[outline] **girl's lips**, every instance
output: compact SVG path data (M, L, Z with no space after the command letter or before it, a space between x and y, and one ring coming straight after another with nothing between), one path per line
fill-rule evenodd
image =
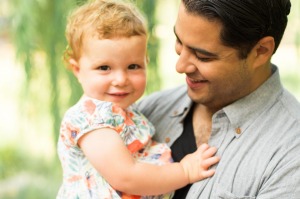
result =
M112 90L105 92L109 95L126 95L130 93L131 92L126 90L122 90L120 89L121 90L116 89L112 89Z
M117 96L121 96L128 95L128 93L110 93L110 95Z
M191 89L198 89L203 87L209 82L206 80L200 80L192 79L188 77L186 77L186 81L188 85Z
M108 95L112 96L110 97L119 98L124 98L128 96L130 94L126 92L119 92L117 93L108 93Z

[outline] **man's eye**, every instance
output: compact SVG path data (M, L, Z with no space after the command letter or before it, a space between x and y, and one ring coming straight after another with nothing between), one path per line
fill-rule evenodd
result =
M102 66L99 66L98 69L101 70L105 71L110 70L110 67L106 65Z
M195 56L199 61L204 62L209 62L213 60L213 57L206 56L202 55L197 55L199 54L195 53Z
M181 41L177 38L176 39L176 44L178 44L182 45Z
M208 62L212 60L212 58L200 57L196 56L199 61L204 62Z
M136 64L132 64L128 66L128 69L133 70L140 68L140 66Z

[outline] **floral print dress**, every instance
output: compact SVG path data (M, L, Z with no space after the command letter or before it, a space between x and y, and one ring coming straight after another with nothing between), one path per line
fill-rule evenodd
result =
M63 182L58 192L57 199L96 199L139 198L170 198L171 194L156 196L132 196L121 193L113 189L103 177L96 170L87 159L82 151L77 144L80 137L94 130L102 128L113 128L121 137L128 149L136 160L159 165L165 164L172 161L170 150L166 144L156 143L150 139L154 134L154 128L150 122L140 113L131 106L125 110L117 106L110 102L106 102L83 96L78 103L69 109L66 113L62 121L58 143L58 153L63 169Z

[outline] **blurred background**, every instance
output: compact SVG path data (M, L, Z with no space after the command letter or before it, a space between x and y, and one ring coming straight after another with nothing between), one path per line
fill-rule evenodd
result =
M66 18L70 10L85 0L0 0L0 89L1 93L0 102L0 199L33 199L37 198L50 199L55 198L61 179L61 169L56 152L56 145L61 117L68 107L75 103L82 94L80 87L70 71L66 70L61 56L66 46L64 33ZM179 0L133 0L148 18L150 34L149 43L149 51L150 61L148 75L148 85L146 95L159 90L173 87L184 82L184 75L176 74L175 67L177 56L174 49L175 39L173 32L173 26L176 18L177 8ZM300 0L291 0L292 8L287 29L280 47L272 60L279 67L284 85L300 100Z

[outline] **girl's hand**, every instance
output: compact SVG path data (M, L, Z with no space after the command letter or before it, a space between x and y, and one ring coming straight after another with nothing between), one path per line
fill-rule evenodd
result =
M203 179L206 178L210 177L214 175L215 171L214 169L208 169L212 166L220 161L220 157L216 156L213 156L217 153L217 148L215 147L211 147L207 144L202 144L194 153L186 155L180 162L186 175L188 179L189 183L193 183Z

